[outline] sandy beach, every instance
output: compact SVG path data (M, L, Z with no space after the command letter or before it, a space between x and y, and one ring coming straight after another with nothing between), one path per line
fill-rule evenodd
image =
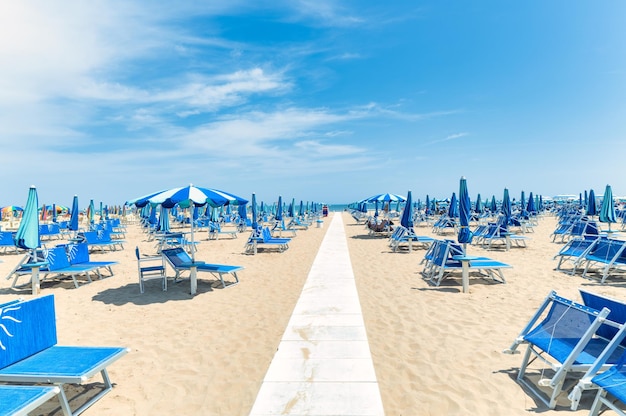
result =
M94 260L116 260L115 275L75 289L71 281L43 281L41 294L55 294L59 344L128 346L131 352L108 368L115 389L83 414L88 415L248 415L327 228L300 230L285 253L267 252L249 255L242 253L248 232L234 239L224 236L217 240L208 240L206 230L195 234L201 242L196 258L211 262L245 266L239 284L223 289L218 282L200 274L197 295L189 295L189 280L170 284L167 292L163 292L158 281L147 282L145 294L139 294L135 245L145 254L155 253L155 241L149 241L138 224L128 224L125 250L91 254ZM506 285L480 279L470 279L470 293L461 293L461 279L446 279L440 287L432 287L421 277L423 249L399 253L391 252L386 238L368 236L363 224L359 224L345 211L343 219L370 347L386 415L527 415L533 413L587 415L593 394L585 396L578 411L569 412L569 403L563 396L556 410L549 410L514 381L522 356L503 354L550 290L579 301L579 287L624 300L623 283L615 280L606 285L556 271L553 257L562 245L551 242L550 235L556 224L555 217L545 216L529 235L528 247L489 251L470 245L468 253L484 255L513 265L505 271ZM1 278L0 283L0 303L31 294L10 289L10 281ZM5 277L24 255L0 254L0 276ZM62 414L55 401L50 401L38 414ZM89 391L90 384L76 390L78 403ZM417 226L417 234L433 235L429 226ZM52 240L50 246L64 241Z

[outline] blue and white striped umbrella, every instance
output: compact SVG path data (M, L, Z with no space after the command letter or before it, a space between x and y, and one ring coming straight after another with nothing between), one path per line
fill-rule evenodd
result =
M222 191L214 189L198 187L190 185L185 187L175 188L155 194L146 199L152 204L161 204L167 208L171 208L176 205L182 208L186 208L192 205L197 206L202 206L208 203L211 207L216 207L231 204L239 205L247 203L247 200L232 194Z
M402 202L406 201L406 197L405 197L401 195L386 193L384 194L379 194L365 199L364 201L373 203L374 202L378 201L379 202L393 202L398 201Z

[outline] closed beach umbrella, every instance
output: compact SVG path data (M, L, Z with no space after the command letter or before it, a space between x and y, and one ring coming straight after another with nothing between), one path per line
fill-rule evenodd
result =
M464 250L466 244L472 242L472 234L469 225L471 212L471 204L466 182L466 178L462 177L460 181L459 196L459 215L460 227L458 235L458 242L464 244Z
M252 226L253 231L257 229L258 227L258 217L256 203L256 198L255 193L252 194L251 205Z
M27 201L20 224L14 238L15 245L20 248L28 250L34 250L40 246L39 222L38 209L38 198L36 188L31 185L29 192Z
M492 195L491 203L490 206L490 210L492 214L495 214L497 211L497 205L495 197L495 195Z
M458 202L457 199L456 194L453 192L448 209L448 216L451 218L458 218L459 216Z
M282 196L279 196L278 199L278 203L276 209L275 218L277 221L281 221L283 218L283 213L282 215L283 210L282 203Z
M599 221L605 223L609 223L609 232L611 229L611 223L615 223L617 222L611 186L606 184L605 192L603 198L601 209L599 215Z
M79 216L78 199L77 195L74 195L72 205L70 216L70 221L68 225L69 230L76 231L78 230L79 226Z
M592 188L589 192L587 203L586 215L593 216L597 215L597 209L595 193L593 189Z
M477 196L475 207L475 212L480 214L482 211L483 210L481 196L479 193Z
M298 215L300 216L304 216L304 207L303 202L301 199L299 206L299 211Z
M171 232L170 231L169 209L164 207L161 205L160 211L159 224L159 231L165 233Z
M427 193L425 203L425 214L426 216L430 215L431 211L429 196Z
M88 218L90 226L94 224L94 212L95 210L93 198L92 200L91 198L87 213Z
M414 225L413 218L413 213L412 194L410 190L407 192L406 203L402 212L401 218L400 222L402 226L408 229L412 229Z
M529 213L536 213L535 201L533 197L533 194L534 193L530 192L528 202L526 209Z
M53 204L52 207L52 220L55 224L57 221L57 214L58 216L56 204Z
M502 211L505 218L505 225L509 226L508 225L510 221L512 214L511 209L511 205L508 188L504 188L504 193L502 205Z

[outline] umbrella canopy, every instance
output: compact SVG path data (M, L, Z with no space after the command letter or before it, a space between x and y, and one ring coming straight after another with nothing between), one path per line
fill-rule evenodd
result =
M95 221L94 220L95 210L93 198L92 200L91 198L87 213L88 220L90 225L93 225Z
M457 199L456 194L453 192L448 209L448 216L451 218L458 218L459 216L458 202Z
M427 216L431 214L431 209L429 196L427 193L425 203L425 215Z
M589 190L589 194L587 202L586 215L593 216L598 215L595 193L593 189Z
M298 215L300 216L304 216L305 210L304 212L304 207L303 202L301 199L299 206Z
M371 197L365 199L366 202L373 202L377 201L382 202L401 201L402 202L407 201L405 197L400 195L388 193L384 193L386 194L378 194Z
M39 222L38 207L38 198L36 188L32 185L29 190L28 198L26 204L20 224L14 238L15 245L23 249L35 249L40 246Z
M76 194L73 198L73 199L70 217L70 221L68 225L69 230L76 231L78 230L79 226L79 217L78 198Z
M495 214L497 211L497 206L496 202L495 195L492 195L491 203L490 206L490 210L492 214Z
M5 216L12 215L16 216L18 212L22 212L23 208L18 206L10 205L11 206L6 206L1 209L2 215Z
M471 210L471 204L466 182L466 178L463 176L460 180L459 197L459 215L460 227L458 235L458 242L464 244L472 242L472 234L469 225Z
M407 193L406 202L401 217L400 222L402 226L408 229L412 229L414 225L413 218L413 213L412 194L410 190Z
M252 195L251 209L252 223L252 227L253 231L257 229L258 227L258 217L256 203L256 197L254 192Z
M238 205L247 203L248 201L235 195L227 193L223 191L207 188L203 188L190 185L185 187L175 188L157 193L143 199L136 200L135 204L142 204L146 200L152 204L161 204L167 208L171 208L178 204L182 208L186 208L192 205L197 206L202 206L207 203L213 207L217 207L232 204Z
M502 211L504 215L505 219L504 225L508 225L509 224L512 214L511 209L511 205L508 188L504 188L504 193L502 205Z
M617 222L615 209L611 186L610 185L606 185L605 191L599 215L599 221L605 223L609 223L609 231L611 223L615 223Z

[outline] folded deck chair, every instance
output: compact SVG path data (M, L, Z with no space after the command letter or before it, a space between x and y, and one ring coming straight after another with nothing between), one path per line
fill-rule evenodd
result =
M175 280L178 280L183 272L190 272L192 267L195 267L198 272L206 272L210 273L218 278L222 284L223 288L226 288L226 284L224 280L224 275L232 275L235 281L230 283L229 286L239 283L237 272L245 268L241 266L238 266L206 263L202 261L193 261L187 252L181 247L176 248L164 249L161 252L167 262L174 270L176 274Z
M0 385L0 415L5 416L26 416L56 395L58 395L60 391L59 387L53 386L34 386L12 385Z
M141 256L138 247L136 247L135 252L138 264L138 270L140 293L144 293L144 281L158 279L162 281L162 287L163 291L167 291L167 279L165 265L165 261L163 255L155 256Z
M517 378L518 382L526 387L549 408L554 409L567 377L577 382L581 374L588 370L610 342L599 329L605 324L620 329L620 324L607 318L611 310L605 307L599 310L559 296L553 290L545 299L528 323L515 340L509 349L504 350L505 353L515 353L519 345L526 344L527 348L522 361ZM525 377L532 356L545 364L549 369L543 368L534 375L540 378L536 386ZM606 361L611 364L617 363L620 353ZM539 387L543 387L553 390L545 397Z
M107 367L129 352L128 348L121 347L79 346L65 346L57 345L56 319L53 294L23 301L15 301L0 305L0 312L2 320L2 334L8 336L0 338L2 345L0 357L0 382L40 385L55 385L59 388L58 396L64 416L79 415L110 391L113 387L108 375ZM65 392L65 384L82 384L88 381L100 372L104 384L102 390L76 409L72 410Z

